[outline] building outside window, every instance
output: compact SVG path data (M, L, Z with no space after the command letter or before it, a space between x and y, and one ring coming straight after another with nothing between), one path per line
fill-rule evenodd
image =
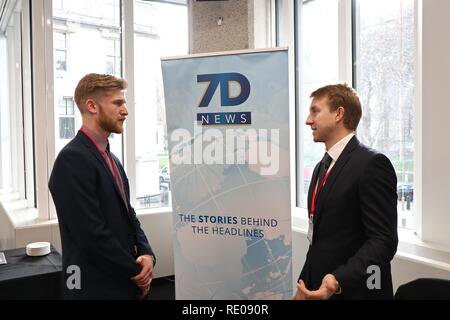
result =
M67 37L66 33L59 32L55 32L54 35L54 47L55 70L60 71L67 71Z
M82 124L81 116L77 107L66 100L66 97L72 97L78 81L85 75L89 73L111 73L117 76L121 76L121 55L120 51L121 41L121 24L120 15L113 12L120 12L121 4L120 0L64 0L64 11L53 8L54 50L55 55L54 90L55 112L55 127L60 129L55 131L55 156L68 142L69 137L76 133ZM123 162L122 135L111 135L109 139L112 150ZM70 105L64 110L72 112L73 108L73 114L62 114L62 105L66 106L66 101ZM111 64L105 63L105 56ZM61 74L61 70L66 71Z
M53 8L54 10L58 10L60 11L64 10L64 0L53 0Z
M127 80L132 83L135 97L135 104L127 108L133 112L135 123L134 129L128 126L126 130L135 130L135 171L136 181L129 181L136 186L136 209L144 209L162 207L171 207L169 162L165 115L164 95L160 62L160 56L183 55L188 53L188 10L186 1L134 1L134 56L128 59L133 59L135 78ZM59 152L77 131L81 125L81 116L77 107L69 100L80 78L88 73L107 73L120 77L122 73L122 24L120 12L123 2L116 0L63 0L63 10L54 8L53 16L55 66L54 80L55 128L60 128L55 134L55 155ZM124 156L123 151L122 135L113 134L109 139L113 151L123 163Z
M136 208L141 209L171 206L169 162L164 97L160 57L165 56L176 56L188 54L188 11L186 1L177 1L179 4L157 1L141 1L135 0L135 77L136 151Z
M120 39L106 39L106 73L111 75L120 76L121 72L121 58Z
M59 135L60 139L71 139L75 137L75 115L74 102L72 97L65 97L60 100L59 111Z

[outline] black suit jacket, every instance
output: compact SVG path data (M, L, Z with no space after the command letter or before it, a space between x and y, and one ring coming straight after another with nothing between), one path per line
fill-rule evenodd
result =
M72 265L79 266L81 273L81 289L69 290L64 280L64 297L70 299L134 299L138 290L137 286L129 279L139 273L141 268L135 261L137 256L145 254L155 255L152 250L129 201L129 186L127 177L118 159L112 154L123 180L128 204L128 210L118 188L111 171L94 144L83 132L79 131L75 138L62 149L55 161L52 173L49 182L49 187L56 207L59 223L62 244L63 270L66 279L72 275L66 273L67 268Z
M331 171L328 180L319 194L317 200L312 244L309 248L304 266L299 278L304 280L308 289L317 291L324 276L329 273L334 274L342 289L342 294L331 296L336 299L393 299L393 292L390 263L396 252L398 242L397 231L397 201L396 186L397 180L395 170L387 157L364 146L354 136L346 146ZM315 168L308 195L308 210L311 205L312 193L317 181L320 162ZM379 282L375 281L376 274L370 266L380 267ZM367 282L372 285L379 285L380 289L368 289Z

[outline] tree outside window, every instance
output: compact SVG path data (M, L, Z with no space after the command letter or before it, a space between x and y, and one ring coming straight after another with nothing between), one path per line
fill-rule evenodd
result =
M356 54L355 67L355 84L361 99L363 110L363 117L358 128L358 136L363 143L386 154L392 162L396 170L398 182L397 186L399 227L414 228L413 209L414 193L413 154L414 156L413 122L415 50L414 17L414 0L383 0L375 1L360 0L356 2L355 50Z

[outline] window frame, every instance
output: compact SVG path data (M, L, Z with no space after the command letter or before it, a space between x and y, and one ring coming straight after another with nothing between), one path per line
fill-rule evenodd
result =
M301 103L299 93L301 88L300 73L295 71L302 70L299 48L301 48L302 38L298 27L301 22L301 13L304 0L276 0L276 45L293 47L290 51L290 74L290 100L295 106L294 122L291 121L291 141L295 141L294 147L291 145L291 159L294 153L294 159L291 163L291 190L293 194L291 203L294 225L303 230L307 230L307 204L302 203L303 191L303 151L299 144L303 138L303 134L301 128L304 124L301 118ZM354 67L355 49L353 45L355 32L354 27L355 23L354 8L356 0L339 0L338 9L338 30L339 58L338 73L339 81L344 81L354 86ZM416 97L413 110L415 116L414 125L418 129L413 132L416 150L414 161L418 162L419 142L419 130L417 118L420 101ZM419 166L415 165L414 170L415 180L414 184L415 192L415 198L420 201ZM420 233L421 213L418 209L416 200L413 207L416 223L414 231ZM418 15L419 0L415 0L415 34L417 44ZM420 75L416 72L415 86L420 86L419 79ZM418 68L417 58L415 67ZM416 56L419 52L417 47Z
M3 190L0 201L18 201L28 207L35 207L35 193L33 155L32 105L31 82L31 53L30 0L6 1L0 25L0 32L10 29L9 36L2 36L2 46L6 53L5 61L9 64L5 68L4 80L11 85L6 85L3 102L7 102L9 118L9 134L11 138L11 178L12 190ZM15 19L15 29L11 31L10 27L11 19ZM13 57L16 63L10 63L9 58ZM20 67L15 71L19 62ZM12 40L14 45L9 45ZM11 76L15 79L10 80Z
M54 137L56 128L54 100L54 91L49 89L54 88L54 58L55 52L53 31L64 33L64 30L53 30L53 0L33 0L32 4L31 19L33 33L33 61L41 61L33 64L33 75L32 79L35 114L33 123L46 123L46 126L34 126L34 133L36 176L36 205L40 220L57 219L56 212L47 184L49 176L53 167L55 156L55 144ZM126 1L120 0L120 19L122 31L120 48L122 76L128 80L128 85L126 93L127 105L129 112L126 124L127 128L135 128L135 115L134 56L135 40L134 23L135 1ZM130 129L126 129L122 137L122 148L123 164L130 182L130 200L133 208L136 204L136 193L135 186L136 176L135 141L136 133ZM170 207L143 209L143 213L155 213L172 211ZM180 5L188 5L177 2L165 1L155 1L164 2Z
M36 128L36 161L37 199L40 217L44 218L55 217L55 214L48 214L52 201L48 193L46 186L49 170L53 166L54 152L54 144L51 140L45 141L46 136L50 137L54 130L51 119L53 119L53 92L45 92L45 82L51 87L53 83L53 68L48 68L45 73L43 65L53 65L53 54L52 35L52 4L52 0L33 0L33 16L38 18L41 13L47 23L42 25L38 23L38 19L33 19L33 34L37 43L33 51L34 53L45 52L44 62L41 66L33 65L35 79L33 79L36 114L36 123L48 123L47 128ZM301 36L296 30L295 24L299 22L302 4L302 0L275 0L272 7L276 15L272 30L277 33L276 45L291 47L289 51L290 93L290 103L295 106L295 110L291 112L291 145L291 175L292 195L291 200L293 216L306 221L306 205L300 207L298 201L299 195L302 190L296 183L301 180L301 152L296 146L302 137L298 128L304 124L300 121L299 104L298 97L295 96L298 89L298 76L294 73L301 65L297 58ZM135 96L134 87L134 59L134 1L121 1L122 41L122 68L124 77L130 79L127 94L128 107L130 112L126 125L129 129L135 126L134 109ZM352 41L353 33L352 8L354 0L339 0L339 29L338 33L339 53L339 80L353 84L353 52ZM136 203L134 182L135 180L135 131L126 129L123 138L123 153L124 165L130 181L130 194L132 205ZM149 211L166 211L171 208L156 208ZM415 210L416 219L421 213ZM47 150L45 156L42 150ZM39 112L46 109L45 113ZM41 52L40 48L46 49Z
M53 87L54 67L53 42L52 0L32 0L32 15L31 19L33 40L32 57L32 69L33 75L32 79L34 106L34 139L35 148L34 153L35 158L36 200L36 206L38 213L38 219L43 220L48 220L56 217L56 212L48 187L48 178L55 159L55 142L53 137L55 133L54 108L54 95L53 90L46 90ZM37 125L43 123L47 125Z
M300 52L302 36L298 29L301 22L301 14L304 0L296 0L292 1L282 0L277 0L276 5L278 15L276 19L277 23L277 37L276 44L283 46L288 46L294 50L290 49L290 98L291 104L295 105L295 111L291 118L295 121L291 121L291 141L295 141L291 148L291 179L291 199L292 215L296 225L303 229L307 229L307 204L302 203L302 195L304 191L303 180L303 159L303 150L299 147L303 137L301 128L304 124L301 118L301 98L299 94L301 91L301 74L297 71L302 69L302 65ZM338 33L339 55L338 76L340 80L352 84L353 75L352 32L352 0L339 0L338 9ZM283 19L279 17L286 17L289 19Z

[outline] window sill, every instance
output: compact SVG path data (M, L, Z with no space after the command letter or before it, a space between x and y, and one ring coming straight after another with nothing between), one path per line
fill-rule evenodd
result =
M159 208L143 209L135 210L137 216L143 215L162 214L172 213L172 208L170 207L163 207Z
M9 219L14 229L30 228L43 226L48 225L57 224L57 219L50 220L46 220L40 219L38 213L37 209L33 208L28 208L23 206L12 209L9 206L9 202L6 207L4 203L5 212ZM9 208L5 208L8 206Z
M36 208L26 208L26 200L5 200L7 201L0 200L5 212L11 223L15 230L16 229L39 227L49 225L54 225L58 224L57 218L53 219L45 220L39 218L38 211ZM169 207L163 208L154 208L150 209L136 210L137 216L167 214L171 213L173 210Z

